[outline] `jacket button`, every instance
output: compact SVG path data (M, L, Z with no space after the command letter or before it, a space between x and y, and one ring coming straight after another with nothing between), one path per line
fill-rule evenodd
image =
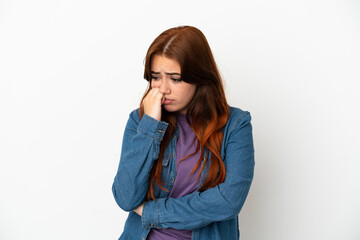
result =
M152 227L155 225L152 223L149 225Z
M174 178L172 178L171 183L175 182L174 181Z
M163 130L159 129L158 131L159 133L163 133Z

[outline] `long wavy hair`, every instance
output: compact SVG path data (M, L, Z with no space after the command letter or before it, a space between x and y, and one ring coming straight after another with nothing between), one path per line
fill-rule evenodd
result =
M196 90L193 98L189 104L187 114L191 118L190 125L196 136L198 141L196 151L185 158L195 154L196 152L201 151L200 157L191 173L192 174L201 166L198 177L199 177L206 164L210 164L208 172L205 180L201 186L199 191L203 191L224 182L226 173L225 166L221 157L221 149L223 137L222 129L225 125L229 117L229 107L225 95L221 77L209 45L204 35L199 29L189 26L181 26L166 30L155 39L150 46L146 54L145 63L144 77L149 83L148 88L143 97L140 104L140 116L142 117L144 113L143 100L151 89L151 62L154 55L160 55L177 61L181 68L181 79L186 82L196 85ZM162 189L166 190L161 176L163 155L165 149L169 143L172 135L176 128L176 118L175 113L169 112L162 108L161 120L170 123L161 142L159 157L154 163L150 176L150 182L146 198L155 200L154 191L155 183ZM209 150L211 153L211 159L209 159Z

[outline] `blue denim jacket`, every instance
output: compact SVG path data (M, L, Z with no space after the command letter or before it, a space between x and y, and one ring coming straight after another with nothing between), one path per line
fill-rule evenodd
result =
M226 166L226 178L224 182L203 192L198 191L179 198L168 198L176 176L175 151L178 129L174 133L169 144L164 153L162 175L165 186L168 192L159 188L155 188L156 201L149 201L145 203L141 217L132 211L144 202L149 183L149 174L153 164L159 156L160 144L169 123L156 120L145 114L140 120L138 108L131 113L124 132L120 161L119 166L112 188L114 197L118 205L125 211L130 211L123 232L119 239L128 240L145 240L151 228L160 228L189 229L193 230L192 240L239 240L238 215L246 199L252 181L254 168L254 152L251 119L250 113L230 106L230 117L223 129L224 135L221 152L221 156ZM207 174L207 165L201 175L200 187Z

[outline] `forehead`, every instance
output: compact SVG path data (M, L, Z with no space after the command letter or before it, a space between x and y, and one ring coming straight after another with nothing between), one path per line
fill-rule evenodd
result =
M168 58L162 55L154 55L151 62L151 71L158 72L175 72L179 73L181 72L181 68L179 63L175 60L170 58Z

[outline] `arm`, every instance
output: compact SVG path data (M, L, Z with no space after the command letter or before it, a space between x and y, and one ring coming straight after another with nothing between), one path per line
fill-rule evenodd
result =
M178 198L163 198L152 201L146 202L142 210L142 222L144 227L148 228L152 227L159 228L192 229L200 228L213 222L230 219L238 215L245 201L253 178L254 162L254 153L251 120L250 114L248 113L240 117L235 127L231 132L226 145L224 162L226 167L226 177L225 182L203 192L197 192Z
M130 116L125 129L122 143L122 147L119 167L112 186L113 195L118 205L125 211L130 211L134 209L144 202L149 184L149 177L151 169L155 160L158 159L159 153L160 143L165 133L168 124L164 122L161 122L145 114L140 118L138 111L133 111Z

